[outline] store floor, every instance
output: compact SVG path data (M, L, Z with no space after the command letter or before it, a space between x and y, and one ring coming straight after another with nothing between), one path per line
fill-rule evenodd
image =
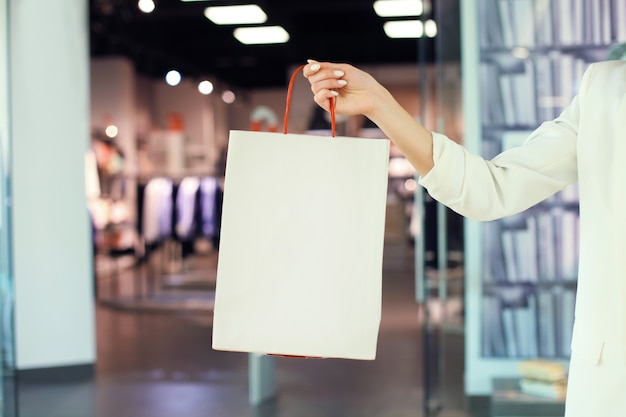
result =
M248 354L216 351L211 349L211 277L215 277L210 265L215 262L215 254L187 262L185 273L177 275L176 283L161 281L156 294L162 300L195 300L179 308L155 308L155 302L132 306L126 297L117 304L107 297L107 283L101 281L96 310L97 322L97 354L96 377L91 381L57 384L21 384L18 391L20 417L335 417L393 417L424 416L425 388L446 387L435 395L443 401L443 407L431 416L466 417L462 393L463 332L452 332L443 340L438 332L431 332L428 345L432 350L429 363L432 386L425 384L423 313L414 299L413 248L403 239L390 239L385 245L383 283L383 311L376 361L275 358L277 395L257 407L248 403ZM122 295L131 290L132 277L121 275ZM441 363L438 351L445 351L445 374L440 375ZM207 283L197 279L184 279L190 276L209 277ZM434 308L434 321L439 310ZM446 339L446 347L438 344ZM441 406L435 400L433 408Z

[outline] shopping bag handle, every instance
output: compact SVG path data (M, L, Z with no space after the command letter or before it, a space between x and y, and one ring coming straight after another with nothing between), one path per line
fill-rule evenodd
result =
M295 82L297 74L302 71L305 65L300 65L294 72L291 77L288 87L286 103L286 107L284 116L283 131L284 134L287 134L288 126L288 120L291 102L291 98L293 91L293 86ZM335 109L335 99L330 97L330 103L331 127L331 133L332 137L335 137L336 126Z

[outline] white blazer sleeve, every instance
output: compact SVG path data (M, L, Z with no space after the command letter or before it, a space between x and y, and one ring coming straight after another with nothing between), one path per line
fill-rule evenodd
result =
M426 188L432 197L462 215L475 220L484 221L500 218L523 211L577 181L577 138L580 115L580 102L583 98L588 84L589 69L583 77L579 93L557 119L544 123L533 132L522 146L507 150L488 161L477 155L471 153L465 148L440 134L433 133L433 150L434 166L429 173L419 179L420 184Z

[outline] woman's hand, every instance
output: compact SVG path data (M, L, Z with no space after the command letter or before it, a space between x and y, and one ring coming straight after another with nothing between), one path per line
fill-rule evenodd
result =
M349 116L356 115L364 115L377 125L401 150L421 175L425 175L433 166L432 133L426 129L396 101L389 91L385 88L368 73L351 65L315 61L310 59L303 69L303 73L310 83L314 96L314 102L329 112L330 98L335 98L335 113Z
M331 98L335 98L335 113L345 115L364 115L369 117L374 114L376 108L377 100L381 98L386 90L369 74L349 64L327 63L318 62L313 60L308 60L308 64L303 68L303 74L311 84L311 89L314 94L314 101L328 112Z

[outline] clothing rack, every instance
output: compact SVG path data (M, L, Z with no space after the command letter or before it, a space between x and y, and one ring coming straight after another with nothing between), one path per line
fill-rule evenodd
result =
M157 278L167 270L167 263L174 258L181 261L189 255L194 253L194 243L196 239L207 239L216 251L219 246L219 233L221 222L221 211L223 191L221 178L210 176L185 176L176 178L161 176L156 176L145 181L137 182L137 230L144 247L144 255L141 260L147 267L147 295L153 295L159 284ZM152 259L158 253L161 267L157 270ZM155 183L161 184L154 190L159 196L151 195L151 189ZM150 206L145 205L150 199Z

